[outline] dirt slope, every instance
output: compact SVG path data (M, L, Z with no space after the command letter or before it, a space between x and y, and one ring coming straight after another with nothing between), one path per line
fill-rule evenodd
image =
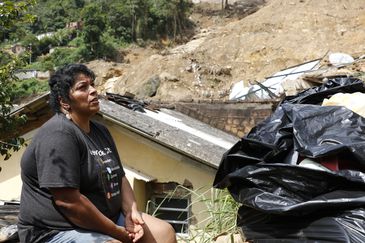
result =
M134 93L141 97L147 98L153 94L153 88L158 87L156 93L151 99L167 101L173 100L190 99L215 98L226 99L232 84L240 80L249 81L255 80L259 81L281 69L324 56L327 52L342 52L350 54L355 57L365 53L365 6L363 0L269 0L254 13L242 19L198 14L192 15L192 20L198 23L197 34L191 41L183 45L161 49L134 47L127 51L123 63L119 64L95 61L88 64L97 71L100 77L99 82L103 84L101 91L109 91L123 94L127 91ZM264 2L262 1L246 0L240 2Z

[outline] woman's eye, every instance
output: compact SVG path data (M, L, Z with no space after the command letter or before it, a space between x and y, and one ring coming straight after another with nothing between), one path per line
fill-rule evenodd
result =
M85 85L81 85L83 86L78 86L77 90L78 89L79 90L83 90L87 89L87 86Z

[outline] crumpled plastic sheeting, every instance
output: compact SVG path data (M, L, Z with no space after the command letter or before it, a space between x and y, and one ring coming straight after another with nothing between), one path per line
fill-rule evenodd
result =
M235 200L245 205L260 211L272 214L301 216L319 212L336 210L344 208L349 208L365 206L365 174L359 171L343 170L336 173L320 171L297 166L281 164L270 164L260 163L253 165L248 165L230 174L229 180L225 186L229 187L231 193Z
M336 106L323 107L308 105L283 105L283 108L291 118L293 130L294 142L294 149L299 152L302 156L313 158L324 156L324 155L335 154L343 152L349 155L352 154L356 158L358 163L365 165L365 118L364 118L344 107L334 107Z
M307 90L294 97L289 97L282 102L276 110L273 115L252 129L250 133L225 153L217 172L214 184L217 188L228 188L234 199L242 204L237 222L247 239L267 239L280 238L313 239L318 236L321 240L340 242L365 242L365 224L363 220L365 213L365 176L363 172L365 167L365 119L344 107L324 107L320 106L323 100L338 92L365 92L364 82L353 78L340 77L329 81L321 86ZM322 171L296 166L299 158L319 158L332 155L343 155L358 166L357 170ZM265 221L255 220L251 223L246 217L247 212L251 214L251 220L263 214L263 218L290 217L291 221L283 224L282 230L275 235L275 227ZM294 226L293 222L306 221L304 226ZM306 224L311 230L304 232ZM356 213L345 213L354 209ZM328 234L320 237L319 233ZM256 227L247 228L251 225Z
M360 92L365 93L365 87L363 82L359 79L351 77L343 76L338 76L333 78L329 78L327 82L320 86L311 88L304 91L300 93L295 96L289 96L284 99L283 103L302 104L321 104L324 98L328 98L335 94L340 92L345 93L349 93Z
M343 211L330 217L329 217L324 214L319 214L307 217L298 218L298 217L275 215L271 215L257 211L257 210L242 206L239 210L238 215L238 225L247 239L255 239L254 243L265 242L283 242L287 243L291 242L295 243L304 242L363 242L364 238L363 230L365 227L365 221L364 208Z
M230 149L224 156L217 173L214 185L220 184L224 177L230 173L235 171L246 165L260 162L290 164L296 165L298 154L303 157L316 158L341 153L345 155L360 166L365 166L365 119L357 114L343 107L326 107L311 105L302 105L282 104L269 119L253 128L249 134Z

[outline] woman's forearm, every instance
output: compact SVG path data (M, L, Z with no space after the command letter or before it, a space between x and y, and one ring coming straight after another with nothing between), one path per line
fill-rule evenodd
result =
M122 208L123 212L125 215L129 213L133 210L134 210L138 211L134 193L127 178L124 176L122 179L121 185L122 189Z
M131 242L127 232L124 227L121 227L117 225L111 220L105 216L96 208L94 204L90 202L88 198L83 195L76 189L60 188L55 189L50 189L54 197L54 201L57 206L67 219L77 226L82 228L99 232L110 236L123 242Z

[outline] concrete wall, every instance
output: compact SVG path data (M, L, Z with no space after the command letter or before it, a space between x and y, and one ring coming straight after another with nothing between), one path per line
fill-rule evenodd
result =
M214 127L239 137L243 137L247 133L258 123L272 114L273 107L276 105L274 102L260 103L237 102L233 103L217 103L211 102L213 103L179 103L175 104L175 109L178 111L196 119L204 122Z

